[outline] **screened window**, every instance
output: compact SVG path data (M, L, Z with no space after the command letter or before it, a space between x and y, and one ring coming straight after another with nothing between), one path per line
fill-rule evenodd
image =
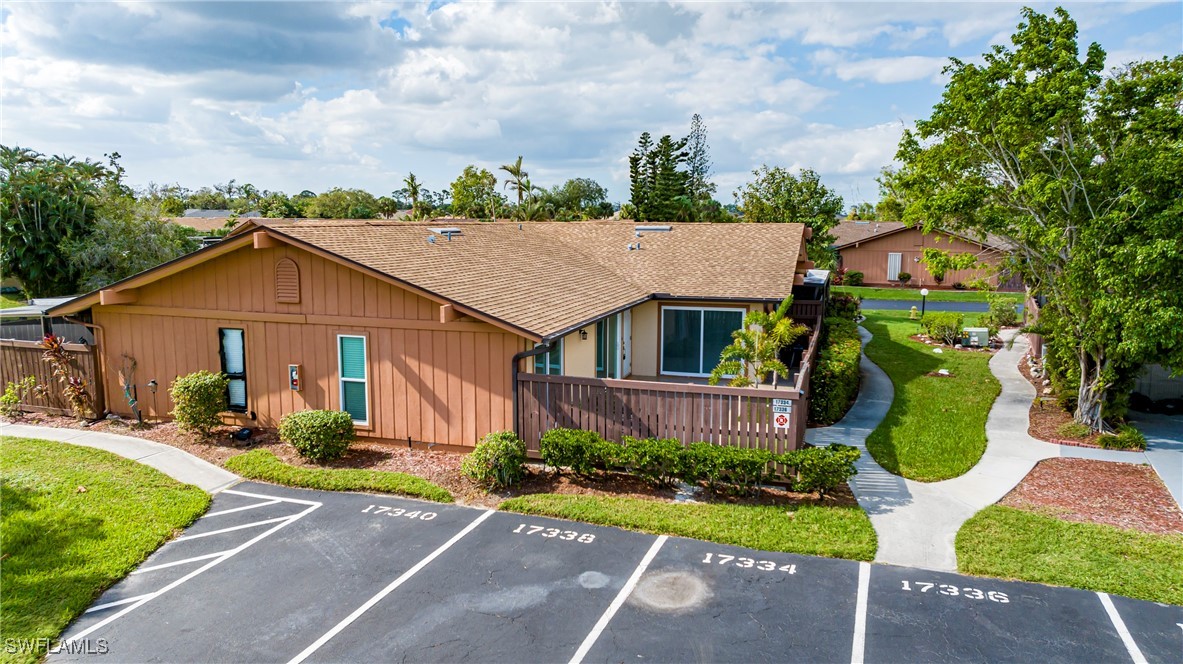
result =
M228 407L230 411L239 412L245 412L247 408L246 389L244 331L240 329L219 328L219 352L221 360L221 371L229 377L228 390Z
M562 360L563 340L559 339L552 343L552 349L546 353L540 355L534 356L534 373L539 374L562 375Z
M732 333L742 327L745 310L708 308L667 307L662 309L662 326L661 371L665 374L696 376L706 376L718 365L722 350L731 343Z
M611 316L596 323L596 378L619 378L618 359L618 316Z
M366 338L361 336L338 335L339 354L340 400L342 410L349 413L355 424L365 425L369 423L368 412L368 394L366 346Z

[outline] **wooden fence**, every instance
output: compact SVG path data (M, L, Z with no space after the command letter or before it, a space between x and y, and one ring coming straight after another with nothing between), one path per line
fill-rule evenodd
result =
M46 396L38 397L30 395L22 406L24 411L68 415L72 412L63 394L57 378L52 373L52 365L42 360L43 349L38 341L0 340L0 391L10 382L16 382L33 375L37 385L47 387ZM101 414L106 409L97 369L97 354L94 347L86 344L64 344L63 348L72 354L72 374L85 380L94 401L95 414Z
M594 431L609 440L619 441L625 436L675 438L686 444L702 441L720 445L767 449L777 454L799 448L803 445L808 413L807 387L820 342L820 319L814 319L810 341L793 387L776 389L766 386L759 388L738 388L692 384L589 378L520 373L517 380L518 399L517 430L532 457L537 456L540 437L549 429L563 427ZM788 417L787 426L777 426L777 415Z

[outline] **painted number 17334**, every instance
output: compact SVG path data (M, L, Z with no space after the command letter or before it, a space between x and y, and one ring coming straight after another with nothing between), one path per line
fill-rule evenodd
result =
M968 599L979 600L985 599L1002 604L1011 603L1007 593L996 591L983 591L979 589L970 587L962 587L946 584L936 584L928 582L911 582L907 580L902 580L902 591L916 591L922 593L933 591L933 594L939 594L954 597L963 597Z
M794 564L777 565L775 562L715 553L707 553L705 557L701 562L705 564L714 564L725 565L732 564L737 567L755 569L768 572L778 571L793 574L797 572Z

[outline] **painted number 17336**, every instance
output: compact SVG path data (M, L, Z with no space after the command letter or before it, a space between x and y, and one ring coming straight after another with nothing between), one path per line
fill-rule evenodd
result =
M907 580L902 580L902 591L917 591L924 594L934 590L933 594L939 594L954 597L962 597L975 600L987 599L991 601L1004 604L1011 601L1006 593L995 591L985 592L976 588L958 586L946 584L936 584L928 582L911 582Z

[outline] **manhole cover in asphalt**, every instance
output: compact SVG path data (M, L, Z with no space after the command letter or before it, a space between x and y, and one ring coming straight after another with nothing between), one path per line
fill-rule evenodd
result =
M704 579L695 573L684 570L661 570L647 573L640 581L630 597L631 602L647 609L660 612L679 612L688 611L702 606L712 596L709 587Z

